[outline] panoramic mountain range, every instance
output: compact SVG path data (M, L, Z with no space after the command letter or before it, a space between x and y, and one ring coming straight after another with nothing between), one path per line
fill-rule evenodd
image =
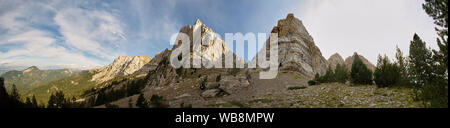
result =
M183 107L187 106L194 107L282 107L301 106L305 104L292 104L292 98L297 96L297 92L293 92L288 88L306 88L309 80L313 79L315 74L324 75L329 67L334 70L337 64L345 65L349 70L353 62L355 56L349 56L345 60L337 53L331 56L327 61L324 57L300 19L295 18L293 14L288 14L286 18L279 20L277 25L272 29L271 33L278 33L279 61L279 72L276 78L271 80L258 79L258 73L262 70L243 68L220 69L194 68L182 68L176 69L169 65L170 54L181 45L176 43L172 49L167 49L157 54L152 58L145 56L119 56L109 65L88 70L75 72L67 69L57 70L40 70L34 66L21 71L9 71L0 76L5 78L7 87L14 84L19 88L24 89L23 94L27 96L35 95L38 101L45 104L50 95L58 91L62 91L69 97L76 97L77 102L86 102L85 107L106 107L111 104L121 107L139 107L134 105L141 95L148 100L157 97L162 97L158 103L168 107ZM203 58L213 62L224 62L224 55L230 52L223 40L215 36L214 31L197 19L193 25L187 25L181 28L179 32L187 34L192 40L194 28L200 28L202 42L208 42L200 47L204 55ZM375 70L375 66L361 55L359 55L364 64L371 70ZM233 53L233 61L246 66L245 60ZM248 63L256 63L254 58ZM191 52L190 60L193 57ZM265 48L260 50L269 50Z

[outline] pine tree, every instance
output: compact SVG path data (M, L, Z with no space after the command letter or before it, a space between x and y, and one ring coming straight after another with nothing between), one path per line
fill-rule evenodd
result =
M396 49L396 61L395 63L399 69L400 74L399 81L398 80L397 85L402 86L408 86L410 85L408 77L408 63L406 59L403 55L403 53L397 46Z
M10 107L9 104L9 96L7 92L5 87L4 86L4 78L0 77L0 108L6 108Z
M431 70L433 70L431 65L433 61L432 58L432 54L430 50L426 48L426 43L420 39L420 37L416 34L415 33L413 39L410 44L409 59L410 78L415 86L418 87L424 86L426 81L430 81L431 75L433 71Z
M33 107L34 108L39 108L35 95L32 95L32 102L31 100Z
M332 70L330 66L327 71L326 72L326 73L323 77L323 81L326 83L335 82L335 78L333 70Z
M378 61L377 66L374 73L374 80L378 87L388 87L397 84L397 83L399 80L400 75L400 71L396 64L390 62L387 56L385 55L383 58L380 54L378 57Z
M409 54L410 62L410 66L409 71L410 77L413 83L414 89L415 89L416 99L421 100L426 107L448 107L448 78L442 72L442 63L433 58L433 54L432 54L431 50L426 48L426 43L421 40L419 36L415 34L413 40L410 45L410 56Z
M59 108L67 108L69 107L67 103L67 99L66 101L65 96L63 92L62 91L58 91L55 93L56 103L56 107Z
M354 60L352 64L350 76L351 76L351 79L352 83L357 84L372 84L372 71L367 68L367 67L362 61L357 53L356 52L353 56Z
M28 97L26 97L25 104L27 108L32 108L32 106L33 106L30 98Z
M315 80L317 81L320 77L320 74L318 73L316 73L314 79Z
M439 51L435 50L432 50L432 63L430 63L432 71L428 78L422 80L418 85L420 90L422 94L416 92L416 95L419 94L421 99L431 102L429 104L425 102L424 103L425 106L436 107L441 107L448 108L448 4L448 0L426 0L422 7L428 15L434 19L437 26L435 29L439 37L437 39L437 44L439 47ZM421 74L416 71L416 72L411 73L415 76L420 76ZM420 70L420 67L415 67ZM421 69L426 70L427 69Z
M18 101L20 101L20 94L18 92L17 88L15 84L12 85L12 89L11 96L10 94L11 99Z
M48 108L55 108L55 101L56 103L55 99L56 99L54 95L52 93L51 95L48 102L47 107Z
M336 82L343 83L345 83L347 81L348 77L348 73L346 68L345 65L337 64L335 71L335 78Z

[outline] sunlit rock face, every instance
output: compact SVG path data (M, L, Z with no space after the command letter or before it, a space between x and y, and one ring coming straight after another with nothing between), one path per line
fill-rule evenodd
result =
M93 69L89 70L94 73L93 78L92 76L92 81L102 82L107 81L115 77L120 76L124 76L132 74L139 70L151 60L151 58L147 56L137 56L133 57L125 56L119 56L119 57L115 59L113 63L107 66L101 67L97 67Z
M327 65L327 61L322 55L319 49L315 44L313 38L309 34L303 24L299 19L295 18L293 14L289 14L285 19L279 20L277 26L274 27L271 32L274 33L278 33L278 53L279 71L292 71L297 72L306 76L311 77L317 73L322 74L326 73ZM266 41L266 47L262 49L266 51L268 58L269 54L269 47ZM254 63L257 57L256 57L249 63Z

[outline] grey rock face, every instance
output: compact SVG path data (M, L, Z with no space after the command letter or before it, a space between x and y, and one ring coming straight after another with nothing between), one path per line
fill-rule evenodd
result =
M210 89L205 91L200 95L203 97L207 98L211 98L215 97L219 95L221 91L220 89Z
M101 67L97 67L89 71L96 74L92 77L91 81L104 82L118 76L124 76L132 74L140 69L152 59L146 56L136 56L132 58L128 56L119 56L119 57L115 59L113 63L107 66Z
M193 46L193 40L192 42L193 34L193 30L194 26L199 27L200 25L201 33L201 39L204 45L201 46L201 53L203 54L203 58L208 60L211 62L222 61L222 66L224 66L224 58L225 60L224 54L231 53L234 57L238 58L239 62L244 65L243 59L239 59L236 55L227 49L224 41L215 35L215 33L209 28L206 25L202 24L200 20L197 20L194 25L187 25L180 29L180 33L184 33L188 35L191 41L189 45ZM173 46L172 50L167 49L161 53L157 55L146 65L139 71L137 73L143 74L146 73L150 73L149 78L148 86L159 86L170 85L170 83L174 82L178 79L184 77L177 74L176 69L170 65L170 57L173 50L178 48L181 42ZM191 63L191 68L192 66L193 50L191 47L191 57L190 55ZM218 58L222 55L222 59Z
M272 33L278 33L278 49L279 71L294 71L309 77L313 77L316 73L323 74L326 72L327 66L327 61L322 55L319 49L315 44L313 38L309 34L301 21L293 16L293 14L288 14L287 18L278 21L278 25L272 29ZM267 56L269 56L268 44L266 41L266 45L263 49L267 50ZM255 56L251 63L256 63L256 58Z
M369 69L373 71L371 72L374 72L376 67L363 56L358 54L359 57L367 67ZM352 65L354 60L354 57L352 56L350 56L346 58L345 61L346 68L349 70L351 70Z
M337 65L339 64L341 65L345 65L344 59L337 53L336 53L331 56L330 57L327 61L328 62L328 66L331 67L332 70L335 70Z
M220 89L228 93L229 94L234 94L241 90L250 86L250 84L248 80L245 75L241 74L236 76L229 75L231 76L225 76L221 81L220 79L219 85L219 89Z

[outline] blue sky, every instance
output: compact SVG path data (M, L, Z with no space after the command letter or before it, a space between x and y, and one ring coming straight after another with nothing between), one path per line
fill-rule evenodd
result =
M249 32L258 33L268 33L279 19L285 18L288 13L294 13L304 24L321 50L325 58L337 52L345 58L355 52L361 53L374 64L378 54L386 54L392 58L395 53L395 46L398 45L403 51L407 51L413 34L418 33L434 49L436 35L433 29L432 19L428 17L420 7L422 0L379 0L375 1L371 0L126 0L105 0L101 1L87 0L41 0L37 1L13 0L0 0L0 68L27 66L35 65L41 68L78 68L85 69L110 64L118 55L146 55L152 57L158 52L172 47L169 42L171 35L177 32L184 25L193 24L196 19L200 19L201 21L223 37L225 33ZM243 52L237 54L244 57ZM254 54L254 50L248 54Z

